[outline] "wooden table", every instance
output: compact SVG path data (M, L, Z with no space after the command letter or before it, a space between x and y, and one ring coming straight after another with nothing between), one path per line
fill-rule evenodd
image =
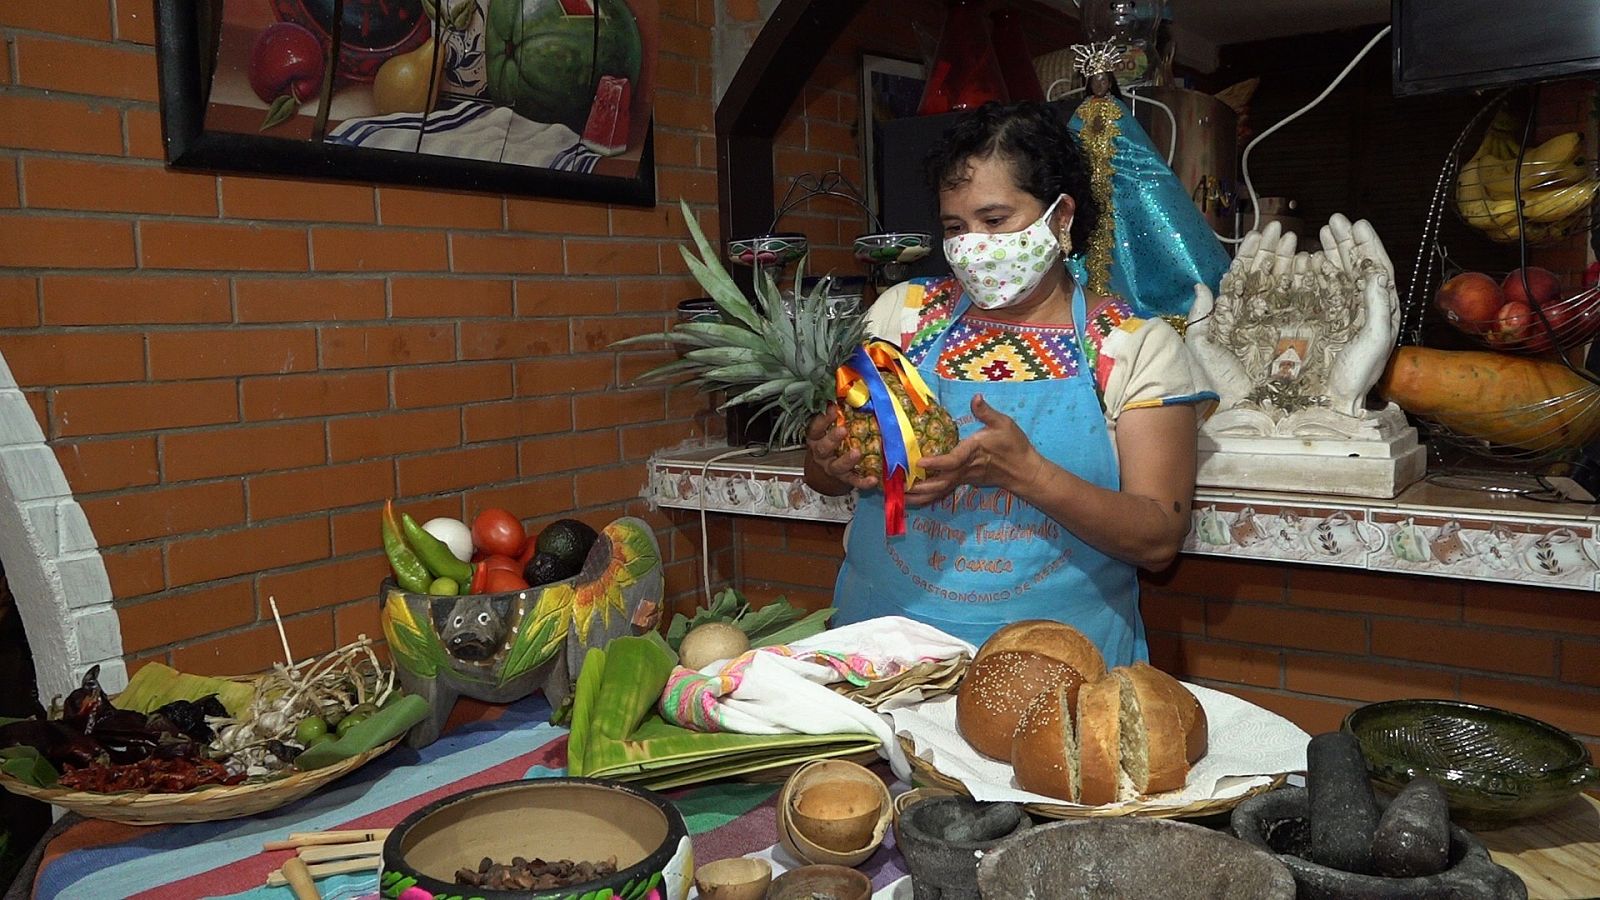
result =
M1585 794L1566 807L1541 817L1506 829L1475 833L1491 851L1492 858L1521 877L1527 886L1530 900L1579 900L1600 897L1600 800Z

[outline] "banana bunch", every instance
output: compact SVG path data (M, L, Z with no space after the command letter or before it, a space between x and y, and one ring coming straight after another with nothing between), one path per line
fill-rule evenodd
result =
M1474 156L1460 168L1456 188L1457 209L1464 220L1497 242L1508 243L1517 242L1525 225L1528 241L1536 243L1564 236L1567 220L1587 211L1600 189L1600 180L1593 177L1587 160L1581 156L1582 138L1578 132L1563 133L1524 153L1513 135L1514 120L1502 111L1492 122ZM1520 186L1523 215L1519 224L1516 194ZM1522 157L1520 178L1517 163L1519 153Z

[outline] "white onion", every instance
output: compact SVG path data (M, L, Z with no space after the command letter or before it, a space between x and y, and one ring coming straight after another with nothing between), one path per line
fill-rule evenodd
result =
M429 520L422 525L423 530L444 543L458 560L465 562L470 561L473 551L473 540L470 528L459 520L446 517L440 517Z

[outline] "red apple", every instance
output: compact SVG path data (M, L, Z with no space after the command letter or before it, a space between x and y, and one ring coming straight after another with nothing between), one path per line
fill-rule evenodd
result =
M1490 342L1496 344L1519 344L1530 337L1539 337L1543 335L1543 328L1529 304L1520 300L1505 303L1499 310L1495 327L1485 332L1485 338Z
M1528 267L1512 271L1502 283L1501 288L1507 302L1519 302L1538 306L1546 310L1561 298L1561 283L1559 277L1552 271L1539 267ZM1524 274L1527 282L1525 290Z
M299 25L287 22L277 22L260 32L252 51L248 75L252 89L262 101L269 104L286 95L293 97L296 102L303 103L318 93L321 85L325 60L321 43L311 31Z
M1459 329L1470 333L1479 334L1496 327L1497 317L1506 300L1501 288L1490 276L1475 272L1466 272L1449 279L1437 292L1435 302L1448 321Z
M1586 269L1582 281L1583 286L1586 290L1594 287L1600 283L1600 260L1589 265Z

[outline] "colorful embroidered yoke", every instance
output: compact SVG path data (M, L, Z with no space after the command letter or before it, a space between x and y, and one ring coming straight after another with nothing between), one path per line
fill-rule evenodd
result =
M1199 404L1203 418L1216 399L1180 338L1163 320L1139 318L1122 299L1109 298L1087 311L1087 341L1077 342L1073 325L1021 325L988 318L973 308L952 324L951 316L962 290L954 277L914 280L891 289L875 303L868 316L868 331L901 344L912 362L920 365L945 331L949 330L935 368L940 377L961 381L986 382L1025 381L1071 378L1087 365L1107 419L1113 421L1126 409L1185 403Z

